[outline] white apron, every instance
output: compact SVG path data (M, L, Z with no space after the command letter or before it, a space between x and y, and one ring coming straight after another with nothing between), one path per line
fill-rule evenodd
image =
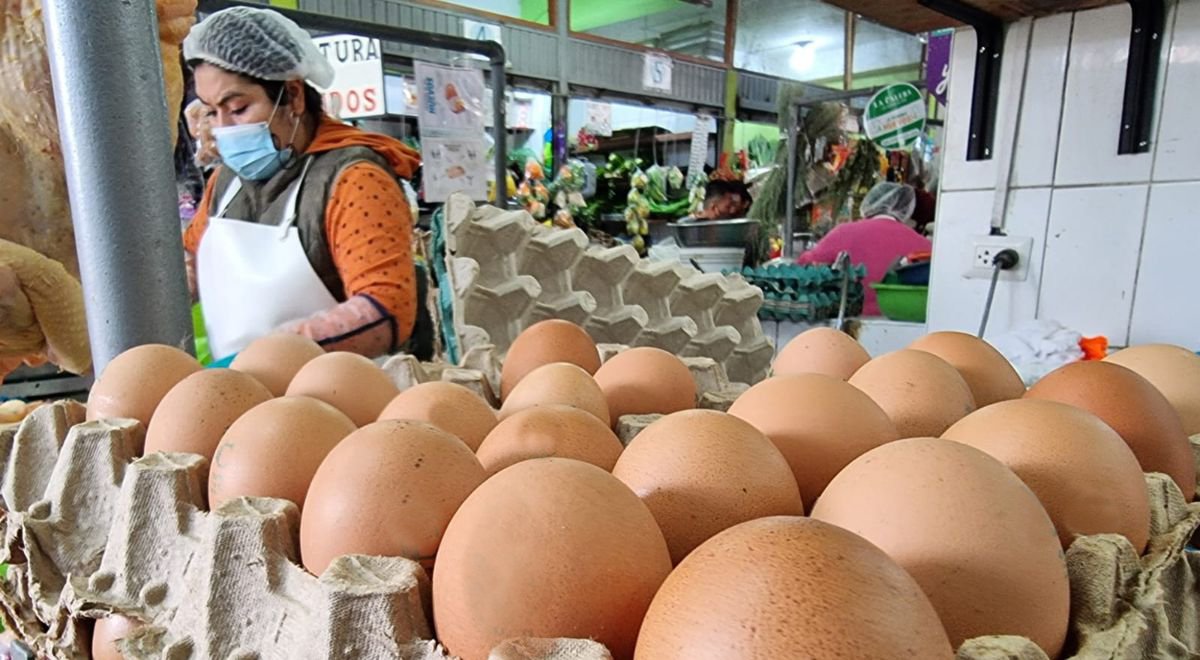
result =
M283 324L329 310L339 304L313 269L303 248L295 224L300 189L312 158L305 161L301 175L286 189L285 218L275 226L222 217L242 187L240 179L234 178L221 198L215 213L211 214L197 251L197 280L211 352L217 361L240 351L256 339L270 333Z

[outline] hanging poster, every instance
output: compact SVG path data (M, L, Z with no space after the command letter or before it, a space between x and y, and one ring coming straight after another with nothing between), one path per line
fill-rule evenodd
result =
M415 62L414 73L418 99L418 122L422 146L424 199L428 202L444 202L452 193L461 192L480 202L487 199L490 168L484 134L486 92L482 71L472 68L452 67Z
M484 129L484 117L483 104L486 96L482 70L477 69L443 66L416 61L414 68L418 90L419 110L418 119L421 136L433 136L469 133L473 136L481 136Z
M948 83L953 33L952 29L933 33L929 36L928 47L926 77L929 93L936 98L941 105L946 106L947 102Z
M590 135L608 137L612 136L612 105L608 103L592 101L588 101L586 107L587 119L585 124Z
M882 148L889 150L908 149L918 140L924 130L926 122L926 103L920 91L913 85L906 83L900 83L887 86L874 95L868 104L864 117L865 130L869 138Z
M438 202L445 201L452 193L461 192L478 201L487 199L488 167L487 148L482 139L438 138L422 138L423 184L426 201Z

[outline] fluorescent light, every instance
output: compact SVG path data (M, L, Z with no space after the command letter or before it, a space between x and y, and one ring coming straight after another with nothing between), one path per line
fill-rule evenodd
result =
M797 43L789 59L789 64L792 69L798 72L805 72L811 69L815 63L816 45L814 41L802 41Z

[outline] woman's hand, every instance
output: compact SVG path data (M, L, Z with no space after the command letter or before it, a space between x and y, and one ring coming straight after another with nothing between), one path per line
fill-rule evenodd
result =
M287 323L279 327L277 331L305 336L319 343L328 351L349 351L372 357L389 353L393 348L395 320L382 311L382 307L366 296L355 296L327 311Z

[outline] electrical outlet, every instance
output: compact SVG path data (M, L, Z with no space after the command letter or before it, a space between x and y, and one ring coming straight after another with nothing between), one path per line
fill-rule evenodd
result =
M1001 281L1027 281L1032 257L1033 238L1014 236L973 236L970 245L969 258L965 274L967 279L991 279L994 269L993 261L996 255L1007 248L1018 252L1019 258L1017 266L1010 270L1000 272Z

